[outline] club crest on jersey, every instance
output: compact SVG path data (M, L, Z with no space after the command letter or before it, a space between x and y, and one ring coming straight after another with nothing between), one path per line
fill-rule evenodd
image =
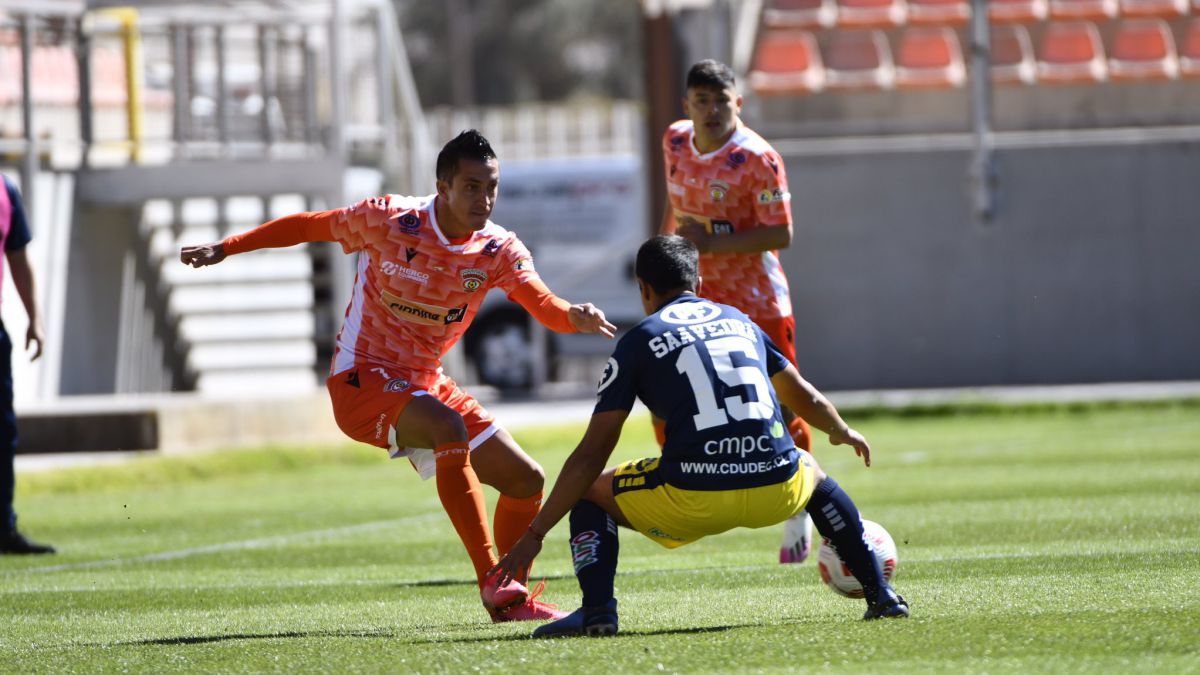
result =
M515 272L528 271L534 271L533 262L531 258L519 258L513 265L513 269Z
M419 234L420 230L420 218L416 215L412 213L405 213L398 218L397 223L402 233L415 236Z
M468 292L473 292L481 288L488 278L487 273L483 270L472 268L461 270L460 275L463 282L463 289Z
M662 310L659 315L666 322L678 325L688 325L702 323L716 318L721 312L720 308L708 301L698 301L696 302L682 302L671 305Z
M729 184L720 180L711 180L709 183L709 193L713 202L723 202L730 188Z
M482 249L481 253L486 256L493 257L498 253L501 245L498 239L489 239Z

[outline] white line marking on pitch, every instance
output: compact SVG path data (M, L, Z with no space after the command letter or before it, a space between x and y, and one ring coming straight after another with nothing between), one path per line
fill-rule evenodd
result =
M133 557L90 561L8 571L7 575L26 573L43 573L109 567L138 563L167 561L223 552L262 549L304 540L331 538L356 533L378 530L431 519L438 516L440 512L429 513L384 521L378 521L343 527L292 533L263 538L238 541L142 555Z

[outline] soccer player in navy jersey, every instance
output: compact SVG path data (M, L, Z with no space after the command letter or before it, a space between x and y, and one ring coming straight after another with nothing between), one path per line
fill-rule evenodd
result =
M781 401L827 435L833 445L849 444L869 467L871 450L864 437L845 423L830 402L805 379L755 323L739 310L701 298L697 248L681 236L654 236L639 249L635 266L646 318L620 340L598 386L598 402L582 441L568 458L548 498L523 537L493 569L501 582L528 566L540 551L545 534L569 512L574 569L583 593L582 608L566 617L538 627L534 637L616 634L617 612L613 588L618 556L617 524L632 529L671 549L737 527L757 528L775 525L807 509L821 535L829 539L862 587L868 604L864 619L909 616L908 603L886 583L876 558L865 541L859 512L850 498L789 435L780 409ZM637 460L604 470L636 397L666 423L662 456Z

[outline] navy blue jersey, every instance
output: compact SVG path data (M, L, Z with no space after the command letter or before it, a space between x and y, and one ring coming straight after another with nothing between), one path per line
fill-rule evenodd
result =
M788 480L797 469L797 453L784 423L770 377L788 366L787 359L761 330L740 310L685 293L642 321L619 341L599 383L596 411L631 410L636 397L666 423L660 472L666 482L676 487L694 490L729 490L769 485Z

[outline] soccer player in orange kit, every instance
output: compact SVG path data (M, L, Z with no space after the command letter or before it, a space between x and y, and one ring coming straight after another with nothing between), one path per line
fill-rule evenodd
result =
M491 534L502 557L520 537L540 508L544 476L541 468L475 399L441 371L440 359L466 331L489 288L499 287L545 326L558 332L591 332L613 337L615 328L593 304L571 304L553 294L537 276L530 253L515 234L489 221L497 193L500 166L488 141L472 129L447 143L436 160L437 193L426 197L387 196L369 199L345 208L285 216L223 241L181 249L181 262L197 267L217 264L230 255L271 247L284 247L312 241L337 241L347 253L359 253L356 280L336 346L327 383L337 424L351 439L390 450L392 457L407 456L423 478L435 477L438 495L473 563L483 603L494 621L555 619L565 615L552 605L535 600L542 587L528 590L528 570L500 587L485 577L496 561ZM499 490L493 529L489 530L481 482Z
M711 59L695 63L687 73L683 106L687 118L671 124L662 138L669 205L660 232L684 236L698 247L706 296L715 302L731 305L743 311L769 336L793 365L797 365L793 319L788 283L776 252L791 245L792 221L787 180L783 160L768 142L741 122L739 115L743 103L730 67ZM780 563L802 563L812 551L812 525L807 513L803 511L786 523L780 553ZM785 408L790 433L800 449L812 451L812 433L804 420ZM662 421L655 420L656 432L662 445Z

